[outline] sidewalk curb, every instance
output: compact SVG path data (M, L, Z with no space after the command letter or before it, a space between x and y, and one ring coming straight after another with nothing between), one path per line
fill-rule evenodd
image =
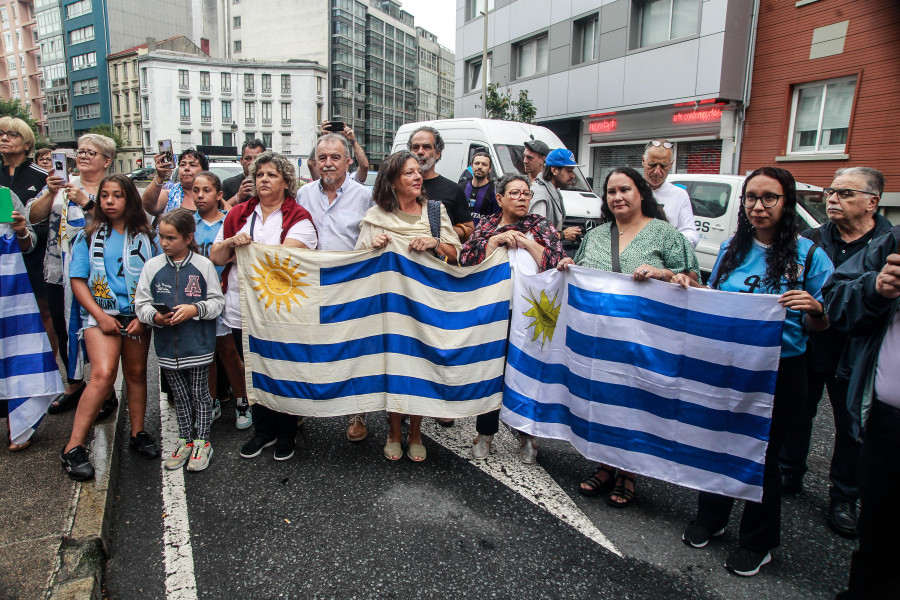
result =
M120 402L114 418L94 426L90 454L95 471L95 479L77 484L68 531L64 533L58 552L57 567L47 600L102 600L102 577L109 550L111 514L119 470L113 467L118 464L120 448L117 438L118 427L126 412L125 405L124 384L116 386Z

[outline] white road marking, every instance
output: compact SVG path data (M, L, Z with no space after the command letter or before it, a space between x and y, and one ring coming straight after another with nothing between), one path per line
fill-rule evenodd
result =
M179 469L170 471L161 466L163 486L164 530L164 551L166 580L166 600L197 600L196 584L184 479L184 469ZM163 463L174 449L178 439L178 431L175 410L166 400L160 399L160 416L162 428L161 445Z
M457 419L457 424L449 428L440 427L433 419L425 418L422 424L423 433L446 448L455 453L533 503L542 508L595 542L619 557L624 556L590 520L540 465L525 465L518 459L519 441L503 424L493 439L491 453L485 461L471 460L472 442L475 436L474 429L470 424L471 419Z

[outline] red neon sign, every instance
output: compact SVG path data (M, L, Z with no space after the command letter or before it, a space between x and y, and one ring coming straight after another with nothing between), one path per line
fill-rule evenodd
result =
M717 108L712 108L710 109L676 113L675 113L672 118L673 123L685 123L706 122L719 120L722 114L722 110Z
M603 117L615 115L616 114L615 110L610 112L606 112L602 113L591 114L590 117L593 118Z
M589 133L607 133L616 131L617 125L617 119L607 119L609 120L597 121L589 122Z

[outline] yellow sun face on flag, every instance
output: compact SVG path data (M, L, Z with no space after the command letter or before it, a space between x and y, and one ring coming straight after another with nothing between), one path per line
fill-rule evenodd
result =
M259 293L258 301L266 301L264 308L268 309L274 302L276 310L279 314L282 303L290 313L292 301L300 306L297 296L308 297L300 288L311 284L301 281L309 273L302 273L297 270L298 265L290 266L290 259L286 258L279 263L277 252L273 261L267 252L264 261L260 259L257 264L251 265L258 276L251 277L252 281L257 284L252 289Z
M534 341L540 336L542 336L541 348L543 348L545 342L552 339L560 312L561 306L561 302L557 304L558 291L552 300L549 299L545 291L542 289L539 301L533 298L533 294L529 291L531 298L523 297L532 306L522 314L533 319L527 328L534 327L532 341Z
M89 285L93 296L96 298L109 300L113 299L113 295L105 277L101 275L96 275Z

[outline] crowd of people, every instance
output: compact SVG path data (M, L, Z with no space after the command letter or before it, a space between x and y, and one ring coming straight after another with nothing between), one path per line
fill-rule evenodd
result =
M67 386L47 412L76 411L71 437L61 452L62 465L71 479L86 480L95 474L85 445L93 424L114 412L118 401L113 386L121 357L131 426L130 448L147 459L160 456L159 443L145 429L148 349L152 337L167 392L174 401L179 433L177 448L166 448L166 469L205 470L213 456L210 427L229 391L235 400L236 428L254 430L239 455L250 460L274 445L274 460L290 460L303 418L247 402L242 359L242 326L235 249L253 242L321 250L379 249L395 238L406 239L412 252L428 253L452 265L476 266L501 247L525 250L540 271L578 266L628 274L638 283L653 279L684 287L777 295L786 312L760 502L745 502L737 547L725 563L730 572L750 577L771 560L771 551L780 544L781 496L802 490L813 418L825 387L832 405L836 428L828 523L840 535L860 538L845 598L885 597L894 560L890 544L900 528L892 504L900 498L897 475L900 438L900 312L900 230L876 212L885 184L881 173L865 166L840 169L825 193L829 222L801 233L795 182L788 170L760 167L744 179L736 232L722 246L707 285L702 282L694 248L698 240L686 191L665 181L673 164L673 143L652 139L643 155L643 173L625 166L610 171L602 186L602 225L588 231L564 226L565 210L560 192L572 183L576 162L571 152L533 140L524 143L524 171L491 180L491 154L475 153L470 170L456 183L436 172L445 145L438 130L424 125L411 134L407 148L383 159L372 190L349 171L354 157L369 165L351 130L320 135L310 162L318 178L300 189L293 164L255 139L243 144L241 162L245 173L224 182L208 170L208 159L194 148L183 151L175 164L164 153L155 156L156 174L142 195L128 177L106 174L116 154L112 139L89 133L78 139L74 176L50 170L46 152L33 153L34 137L26 123L6 116L0 120L0 183L15 192L13 223L49 340L64 365ZM700 549L725 531L735 499L701 491L695 519L683 533L684 544ZM611 507L626 508L636 496L635 473L601 464L577 488L584 496L603 496ZM382 452L388 460L426 460L419 415L388 413L389 433ZM472 458L486 460L499 427L499 410L478 416ZM367 438L365 414L348 415L347 439L355 442ZM520 459L528 465L537 461L537 439L520 432ZM562 243L581 240L574 258L567 257ZM90 361L90 379L85 383L83 361ZM408 418L408 435L404 443L401 423ZM24 451L31 440L8 448Z

